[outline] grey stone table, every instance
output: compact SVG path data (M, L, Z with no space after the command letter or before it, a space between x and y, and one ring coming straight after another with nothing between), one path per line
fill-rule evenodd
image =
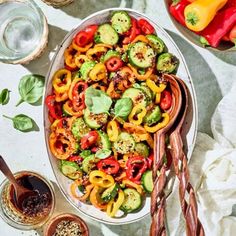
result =
M26 170L33 170L46 176L54 182L55 189L57 193L57 202L55 214L62 212L76 212L64 199L55 183L55 179L52 172L48 159L44 142L42 112L42 106L32 106L23 103L18 107L14 107L19 98L17 86L20 78L24 75L29 73L46 74L52 57L58 44L71 29L77 26L82 19L92 13L106 8L122 6L123 7L130 7L145 13L160 25L163 26L172 37L184 55L194 82L197 95L199 114L199 126L197 130L210 134L210 120L216 106L221 99L229 90L234 80L236 80L236 52L231 54L221 53L212 53L206 50L193 45L184 39L176 30L166 12L163 1L147 0L76 0L70 5L59 9L55 9L38 0L37 4L41 7L48 20L50 33L48 48L40 58L25 66L17 65L9 65L0 63L0 90L8 87L11 91L11 98L8 106L0 106L0 153L5 157L13 171ZM92 236L97 236L104 235L108 236L119 235L126 236L134 234L138 236L148 235L150 221L149 217L139 222L133 224L120 226L109 226L98 223L82 216L88 222ZM24 133L14 130L10 121L2 118L2 114L13 116L22 113L27 114L35 120L40 128L39 132ZM42 230L25 232L14 229L0 219L0 235L18 236L23 235L42 235ZM0 173L0 183L4 178Z

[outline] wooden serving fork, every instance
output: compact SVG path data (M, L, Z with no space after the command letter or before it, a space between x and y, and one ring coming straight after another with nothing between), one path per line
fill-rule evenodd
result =
M187 158L183 150L183 144L181 136L181 129L183 125L186 115L188 107L188 91L186 86L184 82L179 78L175 77L178 82L181 89L182 95L182 105L181 110L172 129L173 130L170 135L170 144L171 148L170 152L172 157L175 173L179 180L179 194L182 211L185 218L186 224L186 230L187 236L205 236L204 229L198 217L198 213L196 197L192 186L190 182Z
M163 128L156 132L154 136L154 157L153 170L152 170L154 186L151 196L151 211L152 221L150 231L150 236L155 236L166 235L165 218L165 212L166 198L164 190L166 183L166 174L167 168L164 160L165 150L165 137L166 133L170 130L174 123L179 113L182 103L182 98L181 91L179 85L173 76L165 74L163 77L167 82L169 82L172 93L172 106L168 112L170 119L169 123Z

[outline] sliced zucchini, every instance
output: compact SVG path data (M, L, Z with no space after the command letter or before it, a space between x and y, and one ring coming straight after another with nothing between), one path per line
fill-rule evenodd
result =
M151 193L153 190L153 183L152 172L153 171L149 170L147 171L143 174L141 179L142 185L145 191L149 193Z
M122 34L126 32L130 29L131 25L131 19L127 12L123 11L116 11L118 12L114 12L113 16L112 14L111 22L112 26L116 31L117 33Z
M133 137L129 133L123 132L121 133L120 134L117 139L114 143L114 147L118 153L124 154L129 153L134 151L135 146L135 142Z
M111 150L111 143L109 139L107 134L106 133L102 131L98 131L99 137L100 137L98 146L103 149L109 150L110 148Z
M155 49L156 53L159 54L163 52L165 48L165 45L162 39L161 40L158 36L154 35L148 35L146 36L149 41L151 46Z
M83 136L88 133L91 129L87 126L82 117L80 117L76 119L72 124L72 126L71 131L74 137L78 140L80 140L82 136Z
M148 145L144 144L146 143L141 142L140 143L136 143L135 147L135 151L139 154L144 157L148 157L149 155L149 149Z
M134 106L138 104L140 104L144 106L145 108L147 104L147 99L143 91L139 89L135 88L130 88L128 89L123 93L122 98L128 97L128 98L132 99Z
M96 64L96 62L92 61L87 61L83 63L80 69L80 73L83 80L88 80L89 78L89 73L93 68Z
M162 116L162 114L161 110L159 106L156 106L148 112L144 118L144 122L149 126L150 126L156 123L161 120Z
M154 95L151 89L147 86L146 87L146 83L142 83L140 87L141 90L145 93L147 100L148 103L151 103L154 98Z
M95 167L97 160L95 157L95 155L91 155L87 157L83 160L82 164L82 168L85 173L89 173L91 170L91 169Z
M140 68L147 68L152 66L155 60L155 57L156 55L152 47L147 44L143 42L137 42L130 47L128 51L129 60L131 64Z
M119 189L119 186L116 182L115 184L108 188L102 193L101 198L104 202L108 202L116 197L117 194Z
M95 44L96 43L101 43L113 45L117 44L119 37L116 31L110 24L106 23L101 25L100 25L94 37Z
M163 53L158 57L157 62L156 69L161 73L172 73L177 70L178 64L179 66L179 61L173 54L169 53Z
M62 160L61 163L61 170L63 174L64 175L68 177L69 178L74 180L79 178L82 177L82 170L81 172L80 168L77 163L69 161Z
M106 124L108 117L108 115L106 113L96 114L91 113L87 107L84 111L84 120L87 125L91 128L97 129L101 127L105 124Z
M126 213L129 213L134 211L140 208L142 204L142 200L141 196L135 189L127 188L125 189L124 190L125 198L123 203L120 208L120 209Z
M114 50L111 50L107 51L107 52L102 59L103 64L104 63L110 59L110 58L115 57L119 57L120 59L120 53Z

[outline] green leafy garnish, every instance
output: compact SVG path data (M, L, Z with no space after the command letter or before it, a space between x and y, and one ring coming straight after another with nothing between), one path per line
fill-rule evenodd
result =
M95 157L96 157L100 159L104 159L110 156L112 151L108 149L100 149L96 152Z
M9 90L6 88L2 90L0 94L0 104L5 105L9 102L10 98L10 90Z
M17 104L16 106L20 105L22 102L26 102L33 105L40 101L41 97L42 98L44 86L45 79L44 77L40 75L36 75L32 74L33 75L26 75L22 77L18 86L18 88L21 98Z
M108 113L112 103L112 99L107 95L103 91L92 88L94 87L89 87L85 92L85 101L86 105L92 113L97 114L104 113Z
M22 114L20 114L13 117L9 117L5 115L2 116L8 119L12 120L13 124L13 127L17 130L24 132L37 131L39 131L39 127L37 125L34 120L26 115Z
M115 117L113 118L120 117L124 119L128 118L127 117L130 113L132 109L132 104L133 104L131 99L129 98L122 98L118 100L115 105L114 109L115 113Z

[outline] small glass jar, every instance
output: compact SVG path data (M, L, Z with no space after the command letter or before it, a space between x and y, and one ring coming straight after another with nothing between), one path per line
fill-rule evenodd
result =
M0 186L0 215L4 221L13 227L22 230L32 230L40 227L44 225L52 215L55 207L55 197L53 185L52 186L51 182L44 177L34 172L26 171L22 171L14 174L15 178L19 179L24 176L31 176L35 177L40 180L39 182L43 183L43 185L47 187L48 192L50 192L51 200L47 210L43 214L35 216L27 215L25 214L16 207L12 201L12 195L13 185L7 180L9 179L4 180Z
M0 61L5 63L16 64L27 64L32 60L40 56L46 47L48 40L48 26L46 18L41 10L33 0L0 0Z

